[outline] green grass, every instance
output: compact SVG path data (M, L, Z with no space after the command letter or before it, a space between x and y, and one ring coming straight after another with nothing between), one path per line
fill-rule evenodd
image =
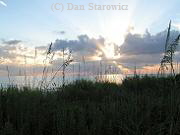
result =
M146 76L141 78L137 76L133 78L126 78L121 85L105 82L104 83L87 81L83 80L75 82L64 87L64 89L60 88L56 91L41 91L37 89L32 89L25 87L20 89L12 87L7 89L0 89L0 135L176 135L180 134L180 85L177 77L176 81L171 77L163 78L150 77Z

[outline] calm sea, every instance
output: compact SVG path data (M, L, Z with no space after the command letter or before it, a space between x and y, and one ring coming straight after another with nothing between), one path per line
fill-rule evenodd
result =
M42 79L42 76L10 76L10 78L7 77L9 76L0 76L0 82L1 86L6 87L10 85L16 85L21 87L22 86L38 87L41 83ZM110 75L101 75L85 76L66 76L65 79L65 83L67 84L72 82L76 80L82 79L94 81L106 81L118 83L121 83L124 77L124 75L120 74L112 74ZM57 84L55 85L58 86L62 85L62 76L58 76L53 80L53 84ZM49 83L51 79L51 77L47 77L46 83Z

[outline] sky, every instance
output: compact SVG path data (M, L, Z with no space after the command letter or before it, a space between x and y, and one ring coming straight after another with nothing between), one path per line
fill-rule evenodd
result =
M5 64L22 64L24 60L24 55L27 55L29 64L33 63L34 48L36 47L39 52L39 60L38 64L43 64L43 52L48 45L52 42L54 51L62 51L62 47L68 48L72 50L76 61L80 60L79 56L86 56L87 60L106 60L110 61L120 68L135 64L142 65L147 63L156 64L159 62L163 50L164 42L169 21L172 20L172 27L174 38L177 36L180 29L180 0L122 0L88 0L84 1L80 0L33 0L29 1L19 0L14 1L10 0L0 0L0 43L1 61ZM100 11L94 10L64 10L63 12L57 11L53 12L51 8L53 3L62 3L66 7L67 3L72 3L75 5L84 5L87 7L90 2L99 5L116 5L120 3L120 5L128 5L128 10L115 11L113 10Z

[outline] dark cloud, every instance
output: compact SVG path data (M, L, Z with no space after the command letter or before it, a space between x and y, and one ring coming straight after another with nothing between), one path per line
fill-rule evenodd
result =
M125 41L121 47L120 46L120 50L121 58L117 61L120 63L128 64L132 65L136 63L137 65L150 64L156 64L160 63L161 59L163 55L165 44L167 33L167 31L163 31L154 35L152 35L147 31L144 35L136 34L132 34L130 33L126 36ZM171 42L174 40L175 40L179 33L178 31L171 31L170 43Z
M157 35L151 35L148 31L143 35L137 34L133 34L129 33L126 37L125 41L121 47L120 48L120 53L122 54L131 55L148 54L159 54L163 52L164 51L164 47L166 39L167 31L165 31L155 34ZM175 39L178 36L179 32L177 31L171 31L171 41Z
M137 55L122 55L118 61L119 63L132 65L137 64L158 64L160 61L162 56L159 54L141 54Z
M8 45L16 45L22 42L21 40L2 40L2 43Z
M59 35L63 35L67 33L64 31L55 31L52 33Z
M105 43L105 39L101 37L97 38L99 39L91 38L90 38L86 35L80 35L77 40L60 40L58 39L54 42L53 47L54 50L62 50L63 48L68 49L80 55L81 55L85 56L83 55L90 56L95 55L96 53L99 49L99 45L102 45L102 47Z
M113 61L114 61L120 65L126 66L133 67L135 64L141 68L147 64L158 64L160 61L162 57L162 53L164 52L164 48L167 32L168 31L163 31L158 33L154 35L151 34L147 31L144 35L136 34L132 34L130 33L126 35L125 41L122 46L119 47L119 46L113 43L115 49L114 50L115 55L121 54L120 55L121 57L117 59L113 59L106 58L106 57L103 51L104 47L108 44L107 43L104 37L94 38L90 38L89 36L85 35L81 35L76 38L78 39L72 40L66 40L58 39L53 43L52 50L56 52L57 51L62 51L64 47L64 49L68 49L72 51L74 62L81 62L82 65L82 58L85 58L86 62L87 63L93 61L91 64L87 64L87 69L83 72L85 72L91 69L88 68L94 68L96 72L97 71L99 67L99 61L94 61L97 57L93 57L91 56L96 56L101 57L101 60L104 61L103 65L113 65ZM3 43L0 47L0 59L8 59L12 61L14 61L17 56L23 57L24 56L19 53L17 53L17 51L22 52L26 50L28 50L28 48L21 47L20 42L21 44L21 40L11 40L7 41L3 41L2 44ZM54 60L53 66L54 64L55 68L57 66L62 62L62 58L60 54L58 54L58 59ZM171 31L171 41L175 39L179 33L178 31ZM48 47L49 46L38 46L40 47L36 47L37 51L43 52L44 51L45 52ZM179 59L180 57L180 49L176 51L176 57L175 61ZM75 64L75 66L78 70L78 64ZM113 66L117 66L116 64ZM91 57L92 59L89 58ZM84 70L83 68L82 71Z
M143 35L137 34L132 34L130 33L126 35L125 41L122 46L118 47L118 45L114 44L115 51L115 55L121 54L120 58L115 60L113 59L110 61L115 61L119 63L120 64L136 64L134 63L141 64L158 64L160 61L162 57L162 53L164 52L164 47L166 39L167 33L167 31L163 31L153 35L146 31L147 32ZM81 35L79 36L78 36L77 40L60 40L58 39L54 42L53 47L54 50L62 50L63 48L72 50L73 51L73 55L77 57L78 57L78 55L80 60L82 56L93 56L97 55L103 59L101 60L105 60L107 59L101 48L101 47L105 47L107 45L105 40L102 36L97 39L93 38L90 38L86 35ZM171 35L170 42L176 38L179 33L178 31L171 31ZM101 55L98 55L97 52L101 52Z

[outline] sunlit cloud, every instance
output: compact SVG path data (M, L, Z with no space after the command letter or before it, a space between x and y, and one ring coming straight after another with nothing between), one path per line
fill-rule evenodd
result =
M98 71L98 67L102 61L105 66L104 69L112 65L118 69L124 74L133 74L135 65L138 73L155 73L158 69L159 65L158 65L162 56L166 34L168 32L164 31L154 34L147 31L143 34L132 34L131 31L134 28L130 28L128 33L126 35L124 43L120 46L112 42L106 41L106 38L101 37L97 38L91 38L86 35L79 35L77 39L74 40L70 39L56 39L53 43L52 50L52 54L56 54L53 57L53 61L47 64L48 67L56 70L58 66L62 64L62 50L68 51L71 50L74 62L72 64L77 71L79 64L83 65L83 62L90 63L87 67L91 69L90 67L96 71ZM22 67L25 65L30 69L38 67L39 71L35 74L40 74L41 70L44 65L44 60L46 57L46 51L49 46L39 46L37 47L29 46L21 40L2 40L0 47L0 61L3 66L7 65L11 65L13 67L17 66ZM171 37L174 39L180 32L172 30L171 33ZM176 56L180 57L179 52ZM88 71L82 71L85 72L90 72Z

